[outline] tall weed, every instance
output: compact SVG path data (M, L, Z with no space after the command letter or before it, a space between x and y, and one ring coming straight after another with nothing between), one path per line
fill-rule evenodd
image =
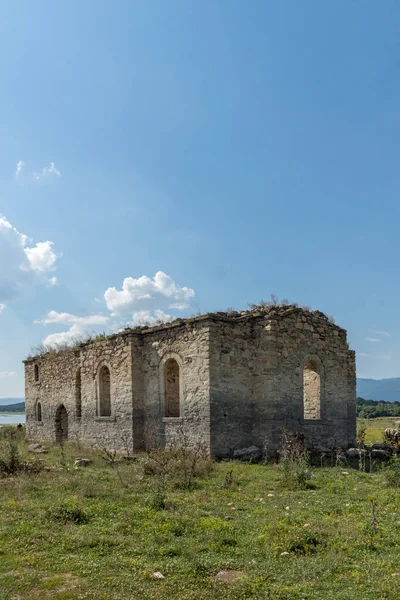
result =
M280 453L281 458L280 463L282 474L282 486L291 490L307 489L311 487L310 480L312 477L309 460L309 454L304 446L304 437L296 432L286 429L282 429Z
M23 464L19 447L20 443L20 436L16 428L2 428L0 439L0 473L9 474L14 474L23 468Z

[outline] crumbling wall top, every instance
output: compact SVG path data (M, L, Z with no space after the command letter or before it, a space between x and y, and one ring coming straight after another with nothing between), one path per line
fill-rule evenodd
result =
M345 330L334 323L332 319L320 311L300 307L294 304L258 305L248 310L238 311L232 310L212 312L187 318L178 318L170 322L162 323L152 326L144 325L133 327L128 327L116 333L105 336L96 336L80 342L72 347L64 347L30 356L23 363L28 363L34 361L56 352L78 352L95 343L103 343L109 341L121 341L136 337L140 338L152 333L159 332L181 327L200 326L213 322L238 323L251 320L280 321L295 313L302 313L314 322L328 326L338 331L345 332Z

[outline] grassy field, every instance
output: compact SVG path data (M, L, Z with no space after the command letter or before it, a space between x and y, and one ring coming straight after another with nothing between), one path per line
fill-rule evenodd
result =
M379 417L381 418L369 419L359 419L357 424L359 428L363 426L366 427L366 444L377 443L382 443L383 439L383 433L386 428L397 428L398 424L400 423L400 419L397 417Z
M134 462L111 466L95 453L68 444L63 451L57 446L41 457L48 470L37 474L21 474L0 478L0 599L5 600L43 599L150 600L178 599L219 600L237 599L294 600L373 600L398 598L400 581L400 514L399 491L387 485L387 470L374 465L374 473L359 472L349 465L314 467L309 490L291 490L284 486L284 475L281 466L230 462L216 463L195 480L192 490L186 488L179 472L162 484L160 477L149 474L146 458L141 456ZM237 581L221 582L215 576L222 570L240 571ZM74 469L72 459L83 456L93 459L93 464ZM375 526L372 517L372 500L376 505ZM164 578L154 579L154 572L160 572Z

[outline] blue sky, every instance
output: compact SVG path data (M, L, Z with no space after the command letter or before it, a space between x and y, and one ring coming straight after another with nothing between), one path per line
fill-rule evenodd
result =
M326 312L347 329L352 348L357 351L357 370L361 377L391 377L400 375L400 326L397 312L400 295L399 235L400 45L400 5L395 2L318 1L211 0L76 1L2 1L0 36L0 294L0 397L23 395L23 358L46 338L53 344L87 331L111 330L127 323L229 308L243 309L271 293Z

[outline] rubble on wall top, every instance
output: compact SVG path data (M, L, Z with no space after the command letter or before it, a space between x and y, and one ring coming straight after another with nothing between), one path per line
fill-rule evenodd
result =
M295 304L278 304L276 305L255 306L247 310L240 311L232 310L211 312L187 318L178 318L170 322L161 323L153 326L148 326L144 325L133 328L128 327L118 334L111 334L111 338L126 334L145 334L178 326L189 323L208 320L232 322L238 322L250 319L265 318L269 320L284 318L293 313L302 313L310 316L313 320L317 320L338 329L342 329L334 324L333 320L320 311L300 307Z
M245 321L254 319L279 320L296 313L301 313L310 317L314 321L318 321L322 324L344 331L334 323L333 319L318 310L314 310L304 307L300 307L296 304L265 304L253 306L248 310L237 311L232 309L224 311L211 312L187 318L178 318L170 322L165 322L157 324L153 326L146 325L142 325L134 327L128 327L116 333L111 334L107 336L102 335L79 342L72 346L60 348L29 357L25 362L29 362L45 355L62 351L78 351L91 344L133 335L139 335L139 336L170 329L187 324L205 321L216 321L232 323Z

